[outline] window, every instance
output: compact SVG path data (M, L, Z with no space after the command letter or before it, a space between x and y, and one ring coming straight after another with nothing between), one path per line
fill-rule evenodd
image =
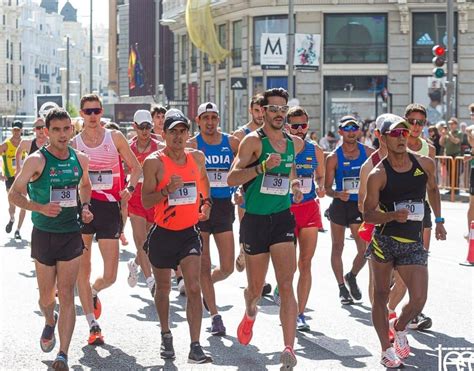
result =
M10 68L9 70L9 65L7 62L6 67L6 83L8 84L10 81L9 74Z
M10 78L12 85L14 82L14 68L13 64L10 64Z
M413 63L431 63L433 58L432 51L433 46L438 44L447 45L446 14L444 11L439 13L412 13L412 20L413 24L412 57ZM455 37L454 48L454 59L457 63L457 36L458 24L457 13L455 13L454 28Z
M21 86L22 82L22 66L19 66L19 83Z
M9 59L10 52L9 51L10 49L9 47L10 43L9 45L9 40L6 40L6 58Z
M188 53L187 36L182 34L181 39L181 74L185 74L186 72L186 67L187 63Z
M6 23L6 15L4 14L2 18L3 20L3 24L5 27Z
M12 60L14 59L13 54L13 50L14 50L13 46L13 42L10 42L10 59Z
M207 53L204 53L203 56L203 61L204 71L206 72L211 70L211 66L209 62L209 57Z
M10 92L7 88L7 103L10 99Z
M18 29L18 23L19 25L18 20L18 19L16 19L16 29Z
M191 71L192 73L196 73L197 71L197 49L193 43L191 46Z
M226 25L224 24L218 26L218 40L220 45L225 49L227 48ZM221 62L218 67L220 69L225 69L226 65L226 64L225 60Z
M260 47L261 37L263 33L288 33L288 15L280 15L276 16L254 17L253 38L253 65L260 65Z
M20 41L19 46L19 59L21 62L22 58L22 44Z
M324 63L387 63L387 14L326 14L324 20Z
M232 40L233 45L232 54L232 66L235 67L241 67L242 63L242 21L234 21L232 27Z

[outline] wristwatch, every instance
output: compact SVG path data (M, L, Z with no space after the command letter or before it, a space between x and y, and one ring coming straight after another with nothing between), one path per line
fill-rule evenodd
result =
M135 188L134 186L130 185L129 186L128 185L126 189L131 193L134 192Z
M443 217L436 217L435 219L435 223L443 223L444 225L445 219Z
M91 206L90 202L83 202L81 206L83 209L86 205L89 209Z

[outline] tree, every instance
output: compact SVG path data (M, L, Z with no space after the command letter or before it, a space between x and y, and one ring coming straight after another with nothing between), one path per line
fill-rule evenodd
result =
M70 102L69 102L66 107L66 109L71 117L71 118L78 117L79 115L79 113L75 105Z

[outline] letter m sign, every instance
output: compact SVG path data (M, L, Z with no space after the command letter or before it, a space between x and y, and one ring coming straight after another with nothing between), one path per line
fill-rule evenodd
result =
M262 69L284 69L286 65L287 61L287 38L286 34L278 33L263 33L261 37L260 50L260 61Z

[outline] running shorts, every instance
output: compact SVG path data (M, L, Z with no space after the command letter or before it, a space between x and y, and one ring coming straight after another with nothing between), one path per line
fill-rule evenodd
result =
M113 201L115 202L102 201L94 199L91 199L91 203L90 210L94 216L93 220L87 224L82 224L81 229L81 234L95 234L97 240L104 239L118 239L120 236L122 228L122 218L120 208L120 202Z
M427 266L428 253L424 248L422 241L405 243L396 240L392 237L384 235L375 234L367 248L366 255L369 258L381 263L385 263L392 262L394 266L407 265L420 265Z
M469 191L470 195L473 195L474 197L474 167L471 167L470 182L470 186Z
M357 201L347 201L345 202L337 198L332 200L332 202L329 208L329 217L330 221L336 224L343 226L348 227L353 224L361 224L363 220L362 219L362 215L359 210Z
M313 199L299 204L293 204L290 209L291 212L294 216L295 221L296 225L295 232L295 236L298 237L300 230L304 228L312 228L314 227L319 229L322 228L322 222L320 210L319 200Z
M134 191L128 203L128 215L135 215L144 218L147 222L152 223L154 222L154 207L147 209L144 208L141 199L141 192Z
M8 177L5 181L6 190L9 191L15 179L15 177Z
M234 230L233 229L233 223L235 219L235 208L232 202L231 198L212 198L213 205L211 209L210 218L206 221L197 223L201 232L204 232L212 234L217 234Z
M82 255L84 246L80 232L57 233L47 232L33 227L31 239L31 257L42 264L49 266L55 266L58 261L70 261L77 257Z

